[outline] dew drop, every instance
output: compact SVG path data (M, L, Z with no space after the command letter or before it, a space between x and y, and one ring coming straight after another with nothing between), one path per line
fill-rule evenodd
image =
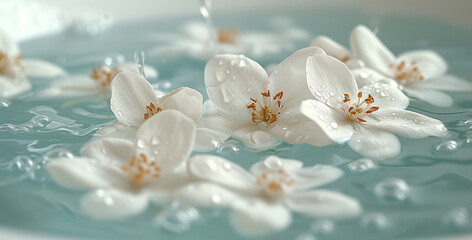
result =
M246 67L248 64L247 65L247 60L243 58L242 58L239 63L239 67L242 68Z
M374 191L377 197L381 200L385 201L398 202L405 201L408 197L410 192L410 188L407 183L403 180L398 178L389 178L380 182L375 186Z
M157 146L160 142L160 141L159 137L155 136L151 138L151 145L153 146Z
M362 79L366 79L370 77L370 73L365 71L360 72L360 75L359 75Z
M145 139L139 138L136 143L137 147L141 149L144 149L146 146L146 141L144 140Z
M230 171L232 169L232 165L229 163L225 163L224 162L223 167L226 171Z
M123 112L120 110L118 110L117 113L119 117L123 117Z
M222 197L218 194L213 194L212 193L211 198L212 203L216 204L220 204L222 201Z
M316 96L321 97L322 96L321 92L317 91L315 93Z
M264 164L267 168L272 169L276 169L282 167L282 162L280 158L273 156L271 156L264 160Z
M215 161L210 159L211 160L207 160L206 162L209 169L213 172L215 172L219 170L219 168L216 162Z
M217 68L215 72L215 76L217 81L222 82L226 79L225 70L224 68Z
M386 97L388 95L383 91L381 92L380 93L381 98L382 97Z
M335 129L339 126L338 125L336 122L331 122L329 125L330 128Z
M364 228L372 230L383 230L387 228L389 224L389 222L387 218L384 214L380 213L369 213L364 215L361 219L361 226Z
M371 160L366 158L362 158L348 164L348 168L349 168L351 172L356 173L362 173L370 170L376 167L376 164Z
M435 150L438 152L451 152L457 149L459 145L459 143L453 140L449 140L444 142L443 142L439 144L435 147Z
M223 64L223 61L219 61L218 64L220 66L224 65Z

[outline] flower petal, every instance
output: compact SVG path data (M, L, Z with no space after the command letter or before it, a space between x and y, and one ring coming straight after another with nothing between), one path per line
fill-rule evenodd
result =
M426 79L434 79L439 77L443 75L447 72L448 66L447 62L439 55L435 52L428 50L416 50L412 51L406 52L398 56L398 61L404 60L408 62L416 62L416 64L424 75Z
M57 183L65 187L79 189L85 189L107 187L115 185L122 185L127 180L122 170L118 167L102 161L88 158L82 158L76 157L71 159L65 158L56 159L46 164L46 169L48 172Z
M174 110L165 110L145 121L139 129L136 135L135 143L134 143L137 153L145 153L151 160L155 160L161 167L164 171L172 171L176 167L186 160L192 151L194 145L195 133L195 125L194 121L178 111Z
M259 97L261 92L267 91L269 82L267 74L264 69L259 64L244 56L227 54L225 55L218 55L209 60L205 68L205 83L208 95L211 100L220 109L227 112L233 112L247 111L246 107L249 102L251 97Z
M189 174L200 179L212 182L234 189L248 191L253 191L255 188L255 184L252 175L242 168L232 162L220 157L211 155L198 155L191 158L188 162L188 168Z
M87 145L82 151L83 156L93 159L99 159L102 161L112 161L116 163L121 164L127 163L131 160L133 153L133 143L130 141L118 138L106 138L104 139L96 140Z
M364 86L371 84L377 83L377 82L381 81L385 82L386 81L393 85L397 85L395 81L386 77L387 76L383 75L372 69L363 67L365 68L360 68L352 70L352 72L356 80L358 87L361 88Z
M30 90L32 86L31 86L30 82L26 79L21 80L17 82L16 81L15 79L7 78L9 77L0 76L0 98L6 99L7 100L12 99L25 92Z
M241 201L233 207L233 209L230 215L230 220L234 228L239 232L243 234L256 236L282 230L289 226L292 220L291 214L282 204L271 204L260 201Z
M316 38L310 43L310 46L322 48L326 53L327 54L336 58L339 60L344 62L351 58L349 50L345 47L332 39L326 36L320 36Z
M379 111L383 111L386 109L394 108L401 109L406 109L409 104L409 98L395 85L386 83L382 81L362 87L359 91L363 92L364 96L368 96L369 93L373 96L374 100L373 106L379 106Z
M361 206L357 200L337 192L326 190L317 190L308 192L296 193L289 197L286 202L289 208L300 213L322 217L329 217L344 218L356 216L361 213Z
M36 59L26 59L21 61L24 67L24 73L28 76L32 77L47 78L62 76L66 75L66 72L62 68L57 65L42 60Z
M68 76L63 79L58 80L53 82L50 87L45 89L38 93L39 96L46 97L66 96L69 97L75 96L90 95L103 91L108 91L108 88L104 88L100 86L88 76L84 75L78 75L76 76Z
M397 137L391 133L386 132L381 130L364 127L360 127L357 131L348 142L349 146L355 151L366 157L378 159L383 159L393 157L399 154L401 149L400 143Z
M199 119L202 112L203 105L203 97L201 93L191 88L186 87L182 87L162 97L159 101L159 105L163 110L167 110L172 109L177 110L181 112L195 121Z
M389 77L393 77L393 74L388 66L392 63L395 63L396 59L394 55L381 41L372 31L365 26L359 24L352 32L350 38L350 43L353 56L360 59L365 63L367 67L372 68Z
M238 129L232 132L232 137L233 137L243 142L247 146L256 149L260 150L264 150L273 148L279 144L280 144L280 140L271 134L266 131L260 130L253 126L249 127L246 127Z
M343 171L337 167L326 165L322 165L318 164L310 167L299 169L292 173L295 183L294 188L297 190L306 190L312 188L321 186L327 184L336 180L343 175Z
M386 111L376 113L376 117L381 121L371 123L370 125L380 129L400 135L405 137L414 138L424 138L430 136L444 136L447 134L447 130L441 121L436 119L431 118L421 114L405 110L395 109L389 109Z
M448 74L446 74L438 78L422 82L418 84L418 88L437 90L444 91L450 91L454 92L459 91L472 91L472 82L454 75Z
M177 200L187 205L199 207L209 207L213 208L218 207L226 207L230 205L236 201L240 201L241 197L237 195L233 192L219 185L213 183L205 182L200 182L198 183L192 183L184 186L174 192L174 195Z
M11 55L15 55L20 53L18 44L17 43L3 28L0 28L0 51L6 52L7 53Z
M118 219L129 217L139 214L147 208L148 202L148 197L145 195L122 191L115 189L107 189L105 190L99 189L87 194L81 201L81 206L85 213L97 219L105 219L109 220Z
M321 102L314 100L306 100L301 103L300 109L302 113L317 124L330 139L336 143L341 143L345 142L350 139L353 134L353 130L351 124L342 113L335 111Z
M264 161L260 161L256 163L251 166L250 171L253 175L257 176L260 175L265 172L275 168L282 168L288 172L294 172L303 168L303 162L297 160L287 159L280 158L276 156L268 156Z
M280 63L272 72L270 76L271 86L271 90L275 93L282 91L284 92L282 101L284 106L284 111L298 111L301 101L312 98L312 94L307 87L306 63L308 57L318 54L325 54L322 49L315 47L309 47L297 51Z
M116 67L119 69L124 72L131 72L136 74L140 74L140 70L136 64L136 63L129 62L125 62L125 63L120 64ZM158 76L158 71L154 68L148 65L144 65L144 71L147 78L157 78Z
M410 87L408 88L404 88L403 91L411 97L417 98L430 104L439 107L451 107L454 101L451 96L447 94L437 90L427 89L421 89L418 87Z
M294 144L307 143L316 146L323 146L333 144L333 142L324 132L319 126L310 119L300 113L288 113L280 115L278 122L279 123L270 129L270 133L276 136L282 140L288 143Z
M341 97L348 93L351 96L356 96L358 88L354 77L348 67L340 61L333 57L326 55L319 54L308 58L306 63L307 73L307 82L309 88L316 100L323 102L326 102L330 97L335 96Z
M104 126L97 130L97 131L94 135L94 137L102 137L115 138L119 138L133 140L135 137L138 129L135 127L128 126L120 122L114 122Z
M140 126L144 121L144 115L146 112L146 106L151 105L149 103L158 104L158 100L155 91L149 82L143 77L134 73L124 72L120 72L113 80L111 84L111 109L119 121L130 126Z
M196 137L195 142L194 151L201 152L209 152L214 150L223 143L231 136L231 132L229 131L224 131L212 129L210 128L198 127L196 130Z

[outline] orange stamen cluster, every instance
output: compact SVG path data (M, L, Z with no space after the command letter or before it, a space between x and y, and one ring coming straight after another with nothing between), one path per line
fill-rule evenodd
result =
M351 101L349 94L344 94L344 98L343 102L348 106L340 108L343 110L348 114L348 118L354 121L356 120L360 122L367 122L364 118L366 114L372 113L378 110L380 108L377 106L371 106L375 101L372 95L371 94L367 95L369 96L362 101L361 102L362 95L363 95L361 91L357 95L358 100L356 103L352 104L350 103Z
M256 99L250 98L252 102L251 104L247 105L247 109L252 109L252 122L256 124L263 123L270 124L278 120L278 115L280 114L283 107L281 100L283 96L283 91L279 92L272 97L269 89L267 92L262 92L261 95L263 99L262 103Z
M95 80L103 87L109 86L111 83L114 77L120 72L121 72L118 68L114 67L113 68L105 65L98 68L94 68L92 71L92 75L90 77L94 80Z
M256 184L262 187L263 191L271 197L281 196L284 193L283 190L288 188L295 183L294 179L285 171L282 169L277 169L275 170L269 170L256 177Z
M157 107L151 102L149 106L146 106L146 113L144 113L144 119L146 120L156 114L162 111L163 110L159 107Z
M230 44L234 44L239 34L239 31L236 29L231 28L229 29L219 29L217 32L218 42L223 43Z
M147 156L141 153L137 156L133 156L129 164L122 165L122 169L133 184L142 183L151 179L155 179L160 177L161 168L157 164L155 161L148 161Z
M20 55L16 55L11 58L9 57L7 53L0 51L0 73L8 70L8 68L12 66L22 71L24 68L21 62L22 58L22 56Z
M424 76L423 74L418 67L416 61L406 62L404 59L397 64L390 64L389 66L394 72L395 79L403 85L411 83L423 81L424 80Z

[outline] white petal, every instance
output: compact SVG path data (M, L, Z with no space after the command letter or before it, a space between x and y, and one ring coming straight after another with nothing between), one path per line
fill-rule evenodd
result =
M337 192L326 190L318 190L314 191L293 194L286 202L290 209L301 213L320 217L343 218L352 217L358 215L362 210L360 205L357 200Z
M104 91L108 91L108 89L98 85L96 82L86 75L79 75L75 76L68 76L62 79L57 80L53 82L49 88L45 89L38 93L39 96L44 97L50 97L63 96L70 97L74 96L91 95L100 92Z
M451 107L454 101L451 96L447 94L437 90L427 89L423 89L416 87L408 87L410 88L405 88L403 89L405 93L412 97L416 98L438 107Z
M174 197L179 201L187 205L199 207L209 207L213 208L224 207L231 205L234 201L239 201L241 197L237 195L233 192L219 185L212 183L203 182L199 183L193 183L186 185L179 189L174 192Z
M250 171L253 175L257 176L267 171L272 170L275 168L282 168L286 171L290 173L299 170L303 167L303 162L297 160L287 159L280 158L276 156L268 156L264 161L260 161L256 163L251 166Z
M364 127L360 127L357 131L348 142L349 146L355 151L366 157L378 159L383 159L393 157L399 154L401 149L400 143L397 137L391 133L375 129L371 129Z
M406 137L413 138L424 138L430 136L444 136L447 134L447 130L441 121L436 119L431 118L421 114L405 110L395 109L389 109L386 111L376 113L376 117L381 121L376 122L372 122L371 126L393 133Z
M416 51L411 51L403 53L398 57L398 61L405 60L409 62L415 61L420 70L424 74L426 79L432 79L437 78L443 75L447 72L448 66L445 60L435 52L428 50L414 50Z
M20 82L15 82L16 80L8 78L9 77L0 76L0 98L7 99L7 100L12 99L23 93L28 91L31 89L31 85L29 81L26 79L18 81Z
M365 64L362 60L358 59L351 59L349 60L345 62L344 62L349 69L353 70L361 68L365 68Z
M81 201L81 206L85 213L97 219L105 219L109 220L118 219L134 216L145 210L148 204L148 199L146 195L122 191L115 189L107 189L105 190L99 189L87 194Z
M316 38L310 43L310 46L318 47L323 49L326 53L327 54L336 58L341 61L343 61L350 58L350 53L348 49L342 45L330 38L326 36L320 36Z
M356 96L358 88L354 77L348 67L342 62L331 56L319 54L308 58L306 63L307 69L307 80L308 86L313 95L318 101L325 102L332 96L337 96L341 97L348 93L351 96Z
M208 95L211 100L216 105L223 111L232 112L247 112L246 106L250 102L250 98L260 96L260 93L267 91L269 82L267 74L263 68L257 63L247 57L227 54L228 55L218 55L209 60L205 68L205 83Z
M18 43L2 28L0 28L0 51L2 51L11 55L14 55L19 54L19 50Z
M199 119L202 112L203 97L201 93L191 88L186 87L182 87L162 97L159 101L159 105L163 110L167 110L172 109L177 110L189 117L195 121Z
M419 83L417 86L419 88L430 89L444 91L450 91L454 92L459 91L472 91L472 82L469 80L464 79L454 75L449 74L445 74L445 75L438 77L440 78L433 79Z
M235 205L230 215L230 219L233 226L237 231L243 234L256 236L282 230L289 226L292 220L291 214L282 204L271 204L260 201L252 201L248 202L244 201Z
M60 67L52 63L37 59L26 59L21 61L24 67L25 75L33 77L46 78L62 76L66 75L66 72Z
M343 175L343 171L337 167L317 164L311 167L303 168L296 171L292 173L293 179L294 177L295 183L294 188L297 190L304 190L324 185L334 181L338 179Z
M86 157L93 158L91 159L111 160L115 161L119 163L128 163L131 159L133 155L133 144L131 141L117 138L107 138L94 141L89 144L82 150L82 154Z
M374 102L371 106L379 106L379 111L384 111L382 110L393 108L402 109L406 109L409 104L409 98L396 86L389 85L382 82L378 82L373 84L367 85L361 88L359 91L362 92L364 97L367 97L370 93L374 98Z
M139 154L139 152L145 153L151 160L155 160L162 169L169 172L186 160L192 151L194 145L195 131L195 125L194 121L176 110L165 110L147 120L139 129L136 135L135 148Z
M288 143L294 144L307 143L316 146L323 146L333 144L333 142L316 123L315 124L312 120L298 112L291 114L288 113L280 115L276 125L270 129L270 133L276 136L282 140Z
M274 91L274 94L283 90L283 96L282 100L284 107L284 111L297 111L302 100L313 98L307 87L306 63L308 57L318 54L325 54L324 51L316 47L309 47L297 51L280 63L274 70L270 76L271 86L271 91Z
M194 151L201 152L209 152L214 150L227 140L231 135L231 131L222 131L209 128L199 127L196 130L196 137L195 142Z
M336 143L341 143L345 142L351 138L353 131L351 124L346 118L346 116L342 113L335 111L321 102L314 100L307 100L302 102L300 109L302 113L317 124L330 139Z
M252 191L255 189L255 184L252 175L242 168L232 162L220 157L211 155L198 155L191 158L188 162L188 170L190 174L200 179L207 181L213 182L230 188L239 190Z
M266 131L258 130L255 126L247 127L238 129L234 131L231 136L243 142L248 147L260 150L265 150L273 148L279 144L280 144L280 140L271 134Z
M389 77L393 77L391 70L388 66L392 63L395 63L396 59L392 52L382 43L372 31L365 26L359 24L352 32L350 38L350 43L353 56L360 59L365 63L367 67L372 68Z
M146 107L152 102L157 108L158 100L153 88L149 82L143 77L134 73L124 72L120 72L113 80L111 84L111 91L112 91L110 103L111 103L111 109L119 121L130 126L140 126L144 121L144 113L146 113Z
M114 122L104 126L97 130L97 131L94 135L94 137L100 137L119 138L133 140L135 137L138 129L135 127L128 126L120 122Z
M107 163L88 158L82 158L76 157L71 159L65 158L56 159L50 162L46 165L46 169L48 172L57 183L68 188L85 189L105 187L115 186L113 185L119 186L125 183L126 178L123 172L120 168L112 164Z
M358 87L361 88L367 85L376 83L380 81L386 81L390 82L394 85L397 85L395 81L388 78L385 75L381 74L374 70L369 68L360 68L352 70L352 72L356 80Z
M128 63L123 63L118 65L117 68L124 72L131 72L136 74L140 74L140 70L136 64L137 63L126 62ZM144 71L147 78L157 78L158 76L158 71L154 68L148 65L144 65Z

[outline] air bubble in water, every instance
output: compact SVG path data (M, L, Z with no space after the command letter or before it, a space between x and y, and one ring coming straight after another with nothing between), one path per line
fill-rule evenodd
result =
M364 228L374 230L382 230L387 228L389 224L387 218L384 214L380 213L368 213L363 216L361 220L361 226Z
M468 209L464 207L460 207L455 209L454 209L447 213L446 214L442 219L443 223L448 226L458 227L459 228L464 227L468 225L470 221L470 214Z
M362 158L348 164L348 168L349 168L351 172L356 173L362 173L370 170L376 167L376 164L371 160L366 158Z
M182 206L177 202L171 204L170 209L166 209L157 214L155 218L154 217L154 222L157 226L161 227L170 232L177 233L181 233L189 230L192 222L198 219L200 214L197 209L192 207Z
M443 142L439 144L435 147L435 150L438 152L451 152L457 149L459 145L459 143L457 141L453 140L450 140Z
M407 183L403 180L398 178L388 178L378 183L375 187L374 191L376 195L380 200L389 201L393 201L400 202L406 200L408 197L410 192L410 188Z
M329 234L333 232L335 227L335 226L333 222L329 220L319 220L315 222L310 226L310 231L316 234Z

